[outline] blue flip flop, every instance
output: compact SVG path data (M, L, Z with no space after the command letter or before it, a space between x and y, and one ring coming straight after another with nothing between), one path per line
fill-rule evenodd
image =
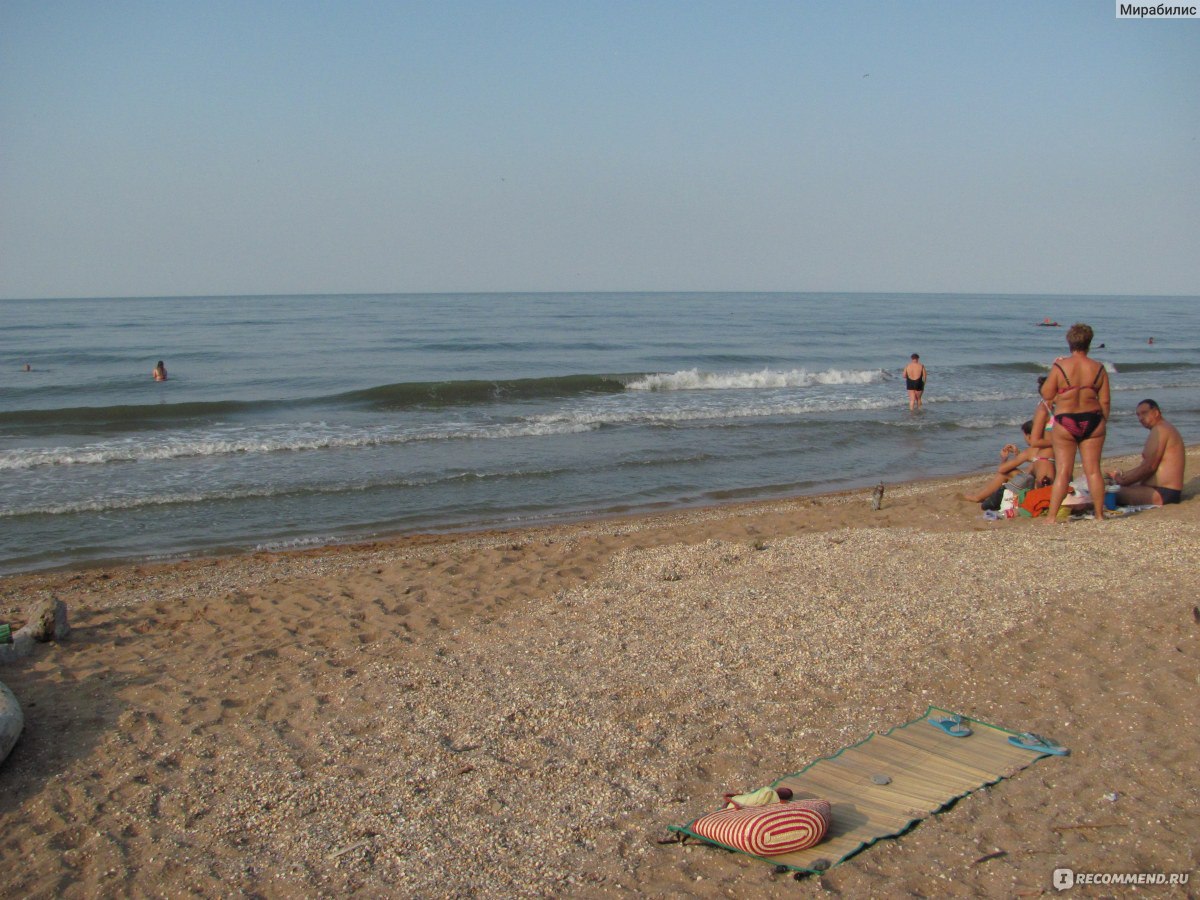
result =
M1009 736L1008 741L1011 745L1042 754L1061 756L1069 755L1069 749L1060 745L1053 741L1030 731L1019 735Z
M965 737L969 736L973 733L971 728L964 723L962 715L952 714L945 718L932 718L927 721L932 725L947 734L954 737Z

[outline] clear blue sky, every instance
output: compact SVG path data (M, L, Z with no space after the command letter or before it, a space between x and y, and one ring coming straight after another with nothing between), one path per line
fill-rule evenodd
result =
M5 0L0 5L0 297L458 291L697 290L1200 293L1200 20L1117 20L1114 2L731 2L624 0L365 2Z

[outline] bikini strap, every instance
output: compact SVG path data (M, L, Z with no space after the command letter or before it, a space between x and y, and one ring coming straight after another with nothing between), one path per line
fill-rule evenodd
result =
M1056 358L1054 365L1062 374L1063 378L1066 382L1068 386L1071 386L1070 380L1062 366L1060 365L1058 360Z

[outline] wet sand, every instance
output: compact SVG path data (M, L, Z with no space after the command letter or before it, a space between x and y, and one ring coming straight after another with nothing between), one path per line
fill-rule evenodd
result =
M1200 630L1195 559L1200 558L1199 478L1188 481L1183 505L1103 522L986 521L956 494L985 480L981 475L889 486L879 512L866 491L544 528L153 565L112 566L0 579L0 621L15 621L32 600L51 595L67 601L74 631L62 644L39 645L32 659L0 670L25 709L26 731L0 772L0 849L7 864L3 896L576 896L809 896L1053 894L1052 870L1192 873L1191 896L1200 877L1200 703ZM1016 730L1035 730L1072 748L1071 757L1042 761L826 873L797 883L762 863L704 846L661 844L667 828L714 808L724 792L756 788L859 739L919 716L930 703Z

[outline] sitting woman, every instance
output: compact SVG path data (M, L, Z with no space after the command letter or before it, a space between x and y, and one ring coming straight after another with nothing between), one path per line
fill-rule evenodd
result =
M1076 451L1080 455L1096 519L1104 518L1105 486L1100 464L1110 406L1110 385L1104 365L1087 357L1094 331L1088 326L1078 322L1067 331L1067 342L1072 355L1056 359L1042 388L1043 400L1054 405L1051 438L1058 465L1048 512L1050 522L1054 523L1067 492L1073 474Z
M1032 440L1036 420L1030 419L1021 425L1027 447L1024 451L1019 451L1015 444L1007 444L1001 451L1001 461L996 473L981 490L973 494L963 494L964 499L974 502L982 502L994 494L1020 473L1020 467L1027 462L1031 464L1029 473L1032 477L1032 487L1039 487L1053 483L1055 475L1053 450L1034 446Z
M1032 421L1032 432L1027 438L1029 445L1034 448L1046 451L1044 455L1050 460L1049 470L1050 478L1044 481L1039 478L1037 486L1042 487L1052 483L1054 479L1053 452L1053 443L1051 434L1054 422L1053 406L1040 397L1041 390L1049 376L1040 376L1037 381L1039 394L1039 403Z

